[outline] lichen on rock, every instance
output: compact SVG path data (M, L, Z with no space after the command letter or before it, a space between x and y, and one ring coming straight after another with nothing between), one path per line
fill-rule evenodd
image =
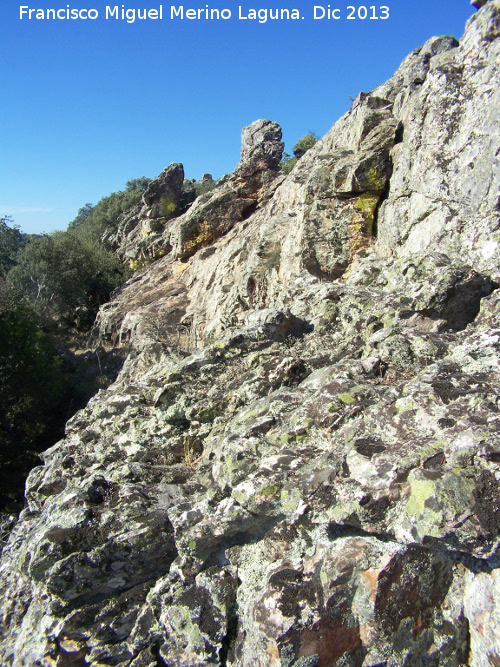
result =
M116 241L122 255L150 260L102 306L92 334L96 345L111 340L130 351L116 382L96 396L66 424L66 437L43 454L44 465L32 470L26 484L26 506L4 545L0 567L1 665L75 665L269 667L486 666L499 660L500 428L500 323L498 210L500 1L490 0L470 20L460 43L450 37L435 37L407 57L393 77L373 92L358 95L349 112L284 175L278 167L283 147L279 125L263 119L242 130L242 159L233 173L195 199L183 200L183 166L173 164L152 183L141 205L122 220ZM169 206L171 198L177 215L163 215Z

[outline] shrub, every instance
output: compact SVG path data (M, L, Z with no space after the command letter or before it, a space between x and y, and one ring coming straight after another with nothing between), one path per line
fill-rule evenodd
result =
M37 315L47 324L54 319L82 328L88 327L92 322L99 308L108 298L111 291L125 280L123 268L118 258L100 242L86 226L73 228L66 232L57 232L34 239L18 253L16 266L11 269L7 276L8 284L23 296L31 305Z
M4 277L15 264L18 251L24 247L28 241L28 235L21 233L18 225L14 225L12 219L8 216L0 217L0 276Z
M280 163L281 168L286 174L290 173L293 168L297 162L298 158L290 156L288 153L284 152L283 157Z
M317 143L318 139L314 133L309 132L303 137L297 141L293 148L293 153L296 158L299 159L311 148Z
M51 338L41 329L33 312L18 296L3 283L0 287L0 474L2 481L0 492L0 509L22 498L22 485L27 472L37 461L37 454L63 434L59 432L64 395L67 387L67 379L63 371L62 364Z
M285 152L281 161L280 166L284 173L289 174L297 162L305 153L317 143L318 137L313 133L309 132L303 137L297 141L293 148L293 156Z
M177 211L177 207L175 203L171 197L166 197L161 203L160 209L162 216L167 217L171 217L176 215Z

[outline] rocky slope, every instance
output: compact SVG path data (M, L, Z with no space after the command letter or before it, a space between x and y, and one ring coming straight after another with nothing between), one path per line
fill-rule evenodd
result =
M182 166L174 164L159 177L116 238L117 250L131 258L159 259L137 273L101 311L92 334L96 344L120 343L132 349L115 384L92 399L67 425L66 438L44 454L45 465L32 471L26 486L27 504L2 554L0 592L2 601L1 665L74 665L283 667L482 666L500 664L500 291L500 1L493 0L470 19L460 44L449 37L434 38L410 55L388 83L356 99L352 108L285 178L277 168L283 147L278 125L262 120L243 130L242 159L235 172L189 206L179 204Z

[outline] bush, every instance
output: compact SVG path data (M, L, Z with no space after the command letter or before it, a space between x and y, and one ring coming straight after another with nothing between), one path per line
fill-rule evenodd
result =
M129 274L129 270L102 240L104 233L116 230L121 215L127 212L141 200L144 191L150 183L150 179L142 177L127 182L127 189L102 198L95 206L88 203L79 210L76 218L70 223L66 232L59 232L34 238L28 243L22 243L16 236L17 250L14 259L10 259L12 251L6 252L4 263L8 271L7 278L9 285L27 300L38 317L47 325L52 321L85 330L91 325L100 306L108 300L110 292L124 282ZM13 233L21 234L14 228L8 237L9 243ZM2 230L0 226L0 247L1 251Z
M103 198L94 206L88 203L78 211L78 216L68 225L68 231L74 229L84 226L97 238L100 239L105 231L115 231L118 226L120 216L128 211L134 206L141 201L143 192L142 186L138 185L134 185L123 191L115 192ZM128 183L133 183L136 181L129 181Z
M98 240L92 230L82 226L66 232L57 232L34 239L22 250L18 253L17 263L7 275L8 284L23 296L31 305L36 314L47 324L54 319L82 328L91 324L100 306L108 300L110 292L125 280L124 270L118 258Z
M283 153L283 157L280 163L280 166L284 173L289 174L297 162L305 153L317 143L318 137L313 133L309 132L303 137L297 141L293 148L293 156L285 152Z
M299 159L311 148L317 143L318 139L313 133L309 132L296 143L293 148L293 153L296 158Z
M24 479L27 473L37 462L37 454L62 435L58 427L62 421L60 416L67 384L61 361L50 337L42 331L32 310L11 290L3 282L0 286L0 473L2 480L0 491L0 509L21 499Z
M197 196L200 196L207 193L211 191L216 187L217 183L218 182L214 181L211 174L204 174L201 180L194 182L194 189Z
M283 157L280 163L281 168L286 174L290 173L293 168L297 162L298 158L290 156L288 153L284 152Z
M19 226L13 224L12 220L9 216L5 216L0 219L0 277L4 277L15 264L18 251L24 247L28 241L28 236L20 232Z
M161 203L160 209L162 216L167 217L171 217L176 215L177 211L177 207L175 203L171 197L166 197Z

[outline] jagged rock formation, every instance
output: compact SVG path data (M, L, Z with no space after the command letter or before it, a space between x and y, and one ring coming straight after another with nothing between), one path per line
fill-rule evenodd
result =
M242 159L234 173L220 180L216 193L210 195L212 180L208 173L197 184L189 181L185 184L183 165L175 163L166 168L150 185L139 204L124 216L116 232L107 238L119 255L133 261L157 259L174 249L176 257L188 257L196 253L199 248L211 243L230 229L233 225L249 216L255 209L259 200L266 200L272 193L268 186L276 177L284 145L281 141L281 129L277 124L267 120L261 120L242 130ZM196 200L197 189L206 195Z
M68 423L66 438L44 454L45 465L32 471L26 485L27 504L2 555L0 592L2 600L1 665L75 665L283 667L484 666L500 662L500 557L500 421L499 231L500 225L500 1L492 0L470 20L460 44L448 37L434 38L410 55L388 83L356 99L352 108L284 177L277 168L283 146L278 126L262 120L244 129L242 159L235 172L177 217L166 219L141 249L165 255L136 274L101 311L94 330L95 341L128 343L132 349L115 384L100 393ZM180 167L173 164L153 185L130 227L137 231L140 220L154 219L163 198L179 198Z

